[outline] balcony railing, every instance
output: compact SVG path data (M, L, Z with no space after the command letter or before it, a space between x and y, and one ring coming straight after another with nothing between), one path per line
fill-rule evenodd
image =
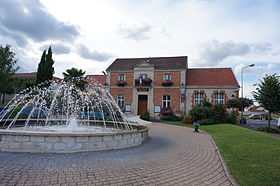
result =
M162 86L167 87L168 86L172 86L173 84L174 83L170 80L165 80L162 82Z
M153 79L149 78L142 79L142 83L140 83L140 77L139 79L135 79L135 86L151 86L152 80Z
M124 86L128 83L126 81L117 81L117 86Z

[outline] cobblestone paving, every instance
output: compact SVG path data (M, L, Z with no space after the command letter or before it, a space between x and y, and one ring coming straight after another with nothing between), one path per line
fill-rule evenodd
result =
M144 144L137 147L121 150L100 152L62 154L44 154L12 153L0 152L0 185L231 185L217 153L209 135L203 132L199 133L193 133L193 129L185 127L174 126L161 124L151 124L149 133L150 139Z

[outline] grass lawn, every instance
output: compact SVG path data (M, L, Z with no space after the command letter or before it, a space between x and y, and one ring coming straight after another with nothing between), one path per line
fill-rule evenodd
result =
M241 127L230 124L219 124L215 125L211 125L201 126L200 129L209 132L212 136L222 155L229 169L231 174L240 185L250 185L254 186L259 185L280 185L280 138L268 135L260 132L254 131ZM163 123L168 124L193 127L190 125L186 125L182 123L176 122L165 122Z

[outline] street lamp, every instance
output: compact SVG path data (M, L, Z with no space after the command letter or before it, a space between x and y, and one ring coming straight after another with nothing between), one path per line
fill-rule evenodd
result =
M241 89L242 87L241 92L241 96L243 99L243 94L244 90L243 85L243 73L244 69L248 68L249 67L254 67L255 65L256 64L251 64L247 66L246 66L241 69ZM243 106L242 104L241 111L241 124L243 124Z

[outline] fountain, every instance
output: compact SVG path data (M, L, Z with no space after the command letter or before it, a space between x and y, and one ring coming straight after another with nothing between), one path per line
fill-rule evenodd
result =
M140 125L130 123L126 120L124 115L110 94L106 92L103 88L96 83L90 84L83 90L80 89L72 83L51 81L22 91L13 98L0 113L0 151L19 152L53 152L58 153L77 152L96 151L118 149L136 146L142 143L147 139L148 133L148 128Z

